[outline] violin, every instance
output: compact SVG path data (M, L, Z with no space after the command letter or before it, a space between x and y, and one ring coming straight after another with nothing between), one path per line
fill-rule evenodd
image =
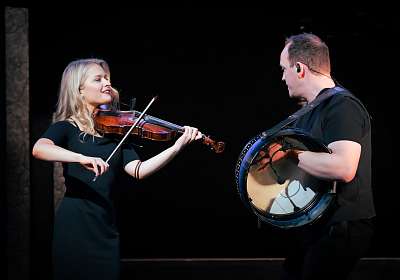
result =
M142 113L138 111L115 111L100 109L96 109L93 114L93 118L95 125L95 129L101 133L106 134L110 134L125 135L136 121ZM129 134L135 135L141 138L157 141L169 141L175 138L178 134L182 134L184 131L184 127L166 121L146 114L139 121ZM223 153L225 146L225 142L216 142L209 137L204 135L201 139L202 143L210 147L215 153Z

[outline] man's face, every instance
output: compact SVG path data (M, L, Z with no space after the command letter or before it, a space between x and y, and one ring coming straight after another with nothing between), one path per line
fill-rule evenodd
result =
M299 82L298 73L297 73L295 65L290 66L289 60L288 57L288 48L290 44L287 44L281 53L280 60L280 65L282 69L283 73L282 74L282 79L286 84L288 89L289 95L291 98L296 97L300 97L300 96L298 92Z

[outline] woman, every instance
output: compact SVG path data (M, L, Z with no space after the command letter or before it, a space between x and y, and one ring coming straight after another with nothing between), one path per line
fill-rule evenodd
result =
M183 134L174 144L157 155L145 161L141 162L134 149L128 144L123 144L113 156L108 163L104 161L112 152L121 140L101 135L94 129L94 122L91 116L95 109L104 104L116 106L118 99L118 92L111 87L109 67L105 61L100 59L84 59L71 62L64 71L61 82L55 121L35 144L32 153L35 158L48 161L63 163L66 189L65 196L57 211L55 219L53 247L55 279L119 279L119 236L115 222L114 209L110 195L112 188L116 186L119 175L122 170L137 179L142 179L152 174L164 166L171 160L188 144L202 137L201 133L195 128L186 126Z

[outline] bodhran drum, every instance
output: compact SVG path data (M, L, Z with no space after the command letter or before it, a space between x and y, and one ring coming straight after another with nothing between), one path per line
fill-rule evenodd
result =
M289 228L298 227L315 222L334 204L335 196L335 181L319 179L301 170L294 158L288 151L294 149L317 152L330 152L326 146L302 130L293 128L281 130L274 134L269 136L268 131L253 138L246 144L239 157L236 167L236 184L241 199L248 208L262 221L281 228ZM265 154L269 155L267 160Z

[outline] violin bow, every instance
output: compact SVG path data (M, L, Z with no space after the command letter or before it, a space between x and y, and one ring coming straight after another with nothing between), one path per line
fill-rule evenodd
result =
M125 140L130 134L132 131L137 125L141 119L142 119L146 112L152 104L157 98L157 96L154 96L147 106L136 120L135 122L130 128L125 135L121 140L116 147L112 152L105 162L108 163L109 161ZM95 176L92 181L95 182L98 176Z

